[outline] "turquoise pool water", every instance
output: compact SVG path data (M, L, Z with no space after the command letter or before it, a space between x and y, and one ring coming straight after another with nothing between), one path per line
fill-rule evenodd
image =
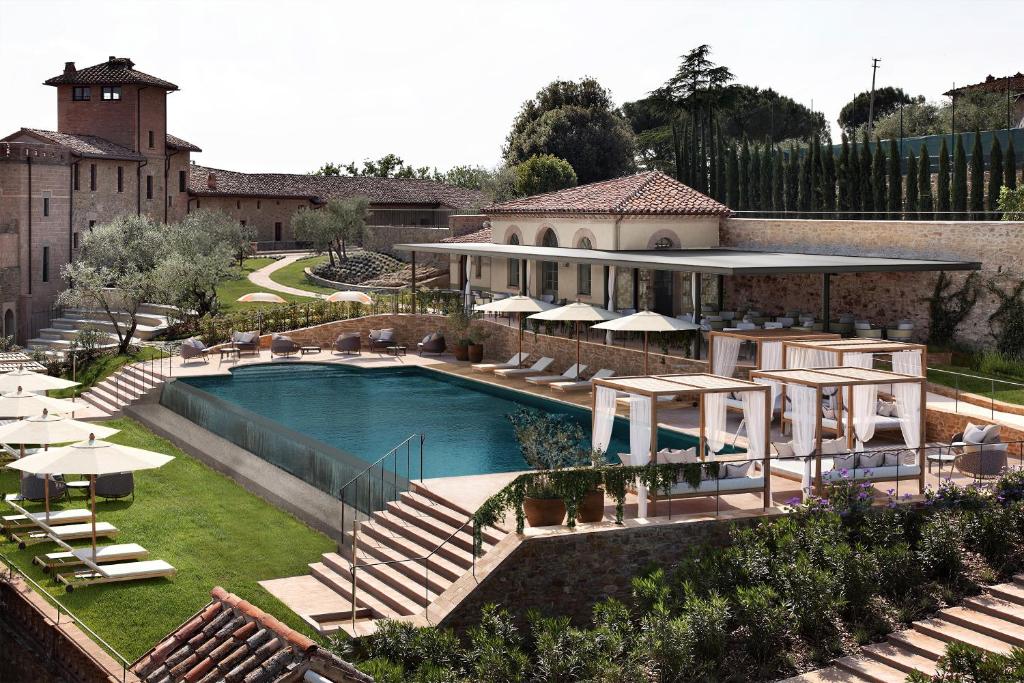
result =
M527 468L516 443L508 415L524 405L551 413L568 414L583 425L587 435L590 431L590 411L543 398L421 368L373 369L305 363L301 364L249 366L234 370L230 376L183 378L178 380L372 464L410 434L425 434L424 477L442 477L515 471ZM628 423L621 418L616 421L609 453L628 451ZM667 430L659 430L659 446L688 447L696 442L694 438ZM414 464L413 476L418 476L418 467Z

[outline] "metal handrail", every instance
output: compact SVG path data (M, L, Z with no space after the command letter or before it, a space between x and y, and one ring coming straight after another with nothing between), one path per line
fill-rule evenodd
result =
M367 483L368 503L371 498L370 491L371 480L368 475L375 467L379 467L381 480L381 498L383 503L383 489L385 474L384 462L393 455L396 459L393 480L394 487L397 491L398 468L397 453L404 446L407 451L406 481L411 481L411 444L414 439L419 439L419 481L423 482L423 460L425 436L422 432L418 434L412 434L349 480L339 490L339 499L342 503L341 510L341 530L344 535L346 512L345 493L350 487L358 482L361 478L366 477Z
M32 586L35 591L46 598L57 609L57 616L56 625L60 626L60 617L62 612L67 616L93 640L117 660L122 665L122 683L127 680L127 673L131 665L129 661L66 607L55 597L18 567L14 563L9 557L0 552L0 563L6 565L9 573L7 579L9 583L15 573Z

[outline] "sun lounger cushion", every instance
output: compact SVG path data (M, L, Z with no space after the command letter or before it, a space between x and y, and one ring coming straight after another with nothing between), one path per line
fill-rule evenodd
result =
M52 511L47 519L46 512L31 513L27 515L11 515L2 517L4 525L20 524L29 521L44 521L51 525L56 525L89 521L91 517L89 510L83 509L69 509L65 510Z
M128 543L124 544L116 544L97 547L95 559L96 562L105 562L121 560L137 557L142 557L148 554L148 550L136 543ZM68 553L50 553L47 558L57 555L66 555L79 559L93 560L93 553L91 547L76 549Z
M704 493L713 494L717 492L726 493L732 491L741 490L764 489L764 476L742 476L732 478L708 479L702 480L699 486L695 488L683 481L677 482L671 489L671 494Z
M84 523L82 524L71 524L54 528L49 534L61 539L70 538L84 538L90 536L92 532L92 527L91 523ZM107 535L118 532L115 526L107 522L96 522L96 535Z
M145 561L121 563L101 566L98 569L101 574L108 578L115 578L126 579L135 576L145 576L168 575L176 572L175 568L164 560L146 560Z

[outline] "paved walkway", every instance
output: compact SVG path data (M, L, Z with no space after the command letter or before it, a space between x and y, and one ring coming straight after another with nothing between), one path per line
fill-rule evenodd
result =
M270 274L299 260L313 256L309 253L298 253L285 256L264 267L249 274L248 279L256 285L270 290L308 298L325 298L324 295L280 284L271 279Z

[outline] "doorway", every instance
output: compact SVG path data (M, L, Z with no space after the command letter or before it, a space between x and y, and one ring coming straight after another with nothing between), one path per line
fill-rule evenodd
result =
M674 315L673 272L656 270L653 275L654 293L654 308L655 312L668 316Z

